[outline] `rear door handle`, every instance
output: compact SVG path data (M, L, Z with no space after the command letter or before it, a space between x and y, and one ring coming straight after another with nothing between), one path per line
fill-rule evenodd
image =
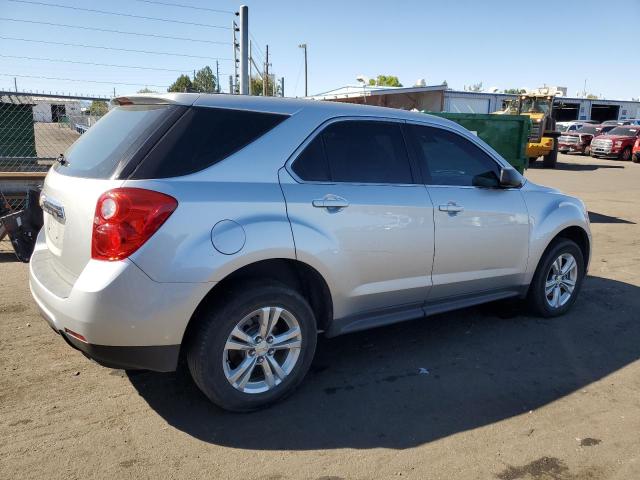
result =
M336 209L340 209L345 208L349 206L349 202L345 199L338 196L328 195L321 199L315 199L312 201L312 205L317 208Z
M443 205L439 205L439 210L444 212L455 213L459 213L463 211L465 207L456 204L452 202L447 203L449 204Z

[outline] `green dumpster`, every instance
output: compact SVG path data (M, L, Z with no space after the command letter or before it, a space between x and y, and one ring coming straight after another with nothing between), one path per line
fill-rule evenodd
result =
M449 119L471 131L483 140L501 155L522 174L528 165L528 159L526 155L526 150L531 124L530 117L523 115L509 115L458 113L439 112L423 112L433 115Z

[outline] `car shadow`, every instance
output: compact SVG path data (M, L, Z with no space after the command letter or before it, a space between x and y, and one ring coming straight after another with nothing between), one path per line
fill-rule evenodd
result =
M10 252L4 252L0 251L0 263L19 262L21 262L20 261L15 254L16 253Z
M621 169L625 168L624 165L613 165L591 164L571 163L567 163L558 161L556 164L555 170L573 171L594 171L600 169ZM538 169L542 169L544 168L541 161L539 161L532 164L530 164L529 168Z
M635 224L635 222L620 218L594 212L589 211L588 214L590 223L595 224L593 223L610 224Z
M172 426L203 441L235 448L269 450L297 450L351 448L409 448L460 432L491 424L534 410L590 385L640 358L640 287L599 277L587 277L579 300L569 314L553 320L523 315L511 304L499 303L421 319L360 333L320 340L314 365L299 390L287 399L265 410L247 414L228 413L211 404L192 382L185 367L175 373L127 372L131 383L152 408Z

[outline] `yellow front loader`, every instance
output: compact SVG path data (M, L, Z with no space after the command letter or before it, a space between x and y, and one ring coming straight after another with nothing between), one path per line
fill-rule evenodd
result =
M539 93L526 93L519 95L517 99L509 102L504 110L496 113L499 114L512 114L529 116L531 120L531 130L527 147L527 155L530 164L536 161L539 157L543 156L543 168L555 168L557 161L558 147L557 140L561 133L556 130L556 123L552 116L554 95Z

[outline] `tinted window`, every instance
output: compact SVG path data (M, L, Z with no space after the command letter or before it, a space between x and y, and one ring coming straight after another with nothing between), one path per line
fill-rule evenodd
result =
M101 119L68 148L64 155L67 162L64 166L56 163L54 169L60 173L65 175L89 178L110 178L115 172L118 166L127 163L153 131L177 108L166 105L135 105L131 106L119 106L112 109Z
M631 136L636 136L638 133L639 129L635 127L621 126L612 129L609 133L610 135Z
M319 135L311 142L299 156L293 164L292 168L297 175L303 180L308 181L330 181L329 171L327 161L324 150L322 135Z
M186 175L206 168L220 161L254 141L288 117L276 114L246 111L199 107L193 107L188 110L167 133L163 139L154 147L133 175L134 178L160 178Z
M413 183L410 166L401 130L399 124L373 121L346 121L331 124L322 133L327 159L332 180L336 182L403 184Z
M425 183L436 185L472 186L474 177L481 176L487 179L498 179L499 167L493 159L470 141L455 133L438 128L408 125L413 145L425 179Z

